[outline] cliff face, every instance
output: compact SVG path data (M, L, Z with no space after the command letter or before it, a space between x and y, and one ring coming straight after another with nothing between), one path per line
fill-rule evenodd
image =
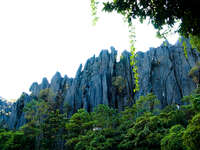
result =
M1 97L0 98L0 126L2 126L6 127L6 122L8 121L10 113L11 113L12 108L10 107L12 107L12 103L7 101L7 100Z
M200 60L200 56L194 49L193 51L191 47L188 43L187 54L187 59L185 56L181 43L177 43L177 44L173 46L168 44L167 46L162 45L161 47L157 48L150 49L147 53L138 53L138 65L139 69L138 69L140 76L140 91L136 95L136 97L143 95L147 93L152 92L157 95L158 99L160 99L163 107L169 104L175 103L181 103L180 101L182 97L189 94L196 86L193 81L189 78L188 73L193 66Z
M21 110L27 102L31 101L34 97L38 97L39 93L42 89L49 88L53 91L55 95L61 94L63 98L62 108L67 104L71 109L70 115L80 108L84 108L89 111L93 111L98 104L105 104L120 110L123 110L125 106L128 106L134 103L137 98L142 95L146 95L147 93L152 92L156 95L161 102L162 107L174 103L181 103L180 101L183 96L189 94L196 86L190 78L189 79L188 73L192 66L200 60L200 55L188 45L187 52L188 58L186 59L181 43L177 43L176 45L164 44L157 48L151 48L149 51L144 53L140 52L137 53L137 57L140 89L137 93L132 93L135 86L132 69L130 65L130 53L126 51L123 52L119 62L116 61L117 51L111 46L111 53L103 49L98 57L92 56L86 63L84 67L80 66L74 79L68 78L67 76L63 77L57 72L53 77L50 83L44 78L41 84L33 83L29 90L32 92L31 96L24 94L25 96L20 98L13 106L9 122L10 128L17 128L25 123L24 114Z
M187 54L189 58L186 59L181 43L177 43L177 44L173 46L169 44L164 46L164 44L157 48L151 48L147 53L138 52L137 57L139 77L140 91L136 93L133 93L134 86L134 82L133 75L130 64L130 53L125 51L122 55L120 61L116 62L117 51L115 51L113 47L110 54L106 51L102 51L98 57L93 57L88 60L82 72L80 67L74 80L65 97L65 102L72 106L74 111L80 108L84 108L91 112L98 104L105 104L116 108L120 110L129 105L133 103L139 96L144 95L152 91L158 98L161 101L162 107L174 103L181 103L181 98L186 95L187 95L196 87L194 83L188 76L189 71L195 64L200 59L200 55L188 45Z
M18 128L25 124L26 123L25 114L23 110L26 104L27 104L32 100L32 96L27 95L29 94L23 93L22 93L21 97L12 105L12 109L11 113L7 122L9 128L14 129L14 128Z

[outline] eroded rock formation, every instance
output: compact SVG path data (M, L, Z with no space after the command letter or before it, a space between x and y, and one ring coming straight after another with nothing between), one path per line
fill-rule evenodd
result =
M62 77L59 72L54 75L50 83L44 77L41 84L34 82L30 88L32 95L22 94L26 96L20 98L13 106L11 115L9 121L10 128L17 128L25 123L23 108L33 97L38 97L39 93L42 89L50 88L55 95L62 94L63 102L61 107L70 106L70 114L72 114L80 108L84 108L89 111L93 111L98 104L105 104L120 110L122 110L127 106L131 106L139 96L152 92L156 95L161 102L161 107L174 103L181 103L180 99L184 96L189 94L196 86L192 80L188 75L189 70L200 60L200 55L188 45L187 50L188 59L186 58L181 43L177 42L174 46L166 43L157 48L152 48L148 51L144 53L139 51L137 54L137 62L139 77L140 90L136 93L132 92L135 87L132 69L130 65L130 53L126 51L123 52L119 62L117 62L117 52L112 46L110 54L108 50L102 50L98 57L94 56L88 59L84 67L81 64L74 79L70 78L66 76Z

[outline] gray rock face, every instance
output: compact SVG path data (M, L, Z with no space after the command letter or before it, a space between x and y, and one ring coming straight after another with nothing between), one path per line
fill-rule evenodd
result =
M64 79L59 72L55 72L57 73L52 77L50 84L47 79L48 78L43 78L41 83L39 84L36 82L33 83L29 89L29 92L30 90L32 96L34 97L38 97L41 90L45 89L50 88L52 92L56 95L60 92L63 92L65 88L68 88L72 83L73 79L67 77L67 75L64 76Z
M58 72L56 72L56 73L51 80L51 83L50 88L52 89L53 93L55 93L56 94L59 90L61 87L62 78L60 73Z
M23 110L26 104L27 104L34 98L25 93L22 93L21 97L12 105L12 109L11 114L8 121L8 127L12 129L16 129L20 127L26 123L25 114Z
M47 78L44 77L42 80L41 84L39 84L36 82L33 83L29 89L30 93L31 91L32 96L37 97L39 96L40 91L44 89L49 88L49 86L50 86L48 81Z
M1 97L0 98L0 126L2 126L7 127L6 122L8 121L10 113L11 113L12 103L7 101L7 100Z
M123 111L126 106L133 104L140 96L153 92L161 102L161 107L174 103L181 103L180 99L184 96L189 94L196 86L192 80L188 75L188 73L193 66L200 60L200 55L188 45L187 52L188 58L186 58L183 49L182 44L178 42L177 44L173 46L168 43L164 44L157 48L152 48L147 52L144 53L140 52L137 53L137 62L139 77L140 90L136 93L132 92L135 86L132 69L130 65L130 53L126 51L123 52L120 61L116 62L117 51L112 46L110 54L107 50L103 50L98 57L94 56L87 61L83 70L81 65L74 80L65 97L65 103L69 104L73 109L72 113L76 112L78 108L84 108L91 112L99 104L105 104Z
M113 49L110 55L107 50L103 50L100 54L98 58L94 56L87 61L83 70L82 72L81 69L81 65L79 68L75 78L65 97L65 103L69 104L73 108L73 112L80 108L84 108L88 110L88 111L92 111L96 105L100 104L104 104L108 105L111 101L110 96L111 91L112 90L108 89L111 85L111 81L114 71L113 73L114 66L116 62L116 56L117 52Z
M32 95L38 97L39 96L40 88L37 82L34 82L31 86L29 90L31 93L32 91Z
M122 111L127 106L129 106L135 102L140 96L153 92L161 102L161 107L174 103L181 103L180 101L182 97L189 94L196 86L194 82L189 78L188 73L191 68L200 60L200 54L193 50L189 44L187 50L188 58L186 58L181 43L177 42L176 45L164 44L157 48L152 48L148 51L144 53L139 51L136 56L138 69L140 90L134 94L133 90L135 86L132 68L130 65L130 53L125 50L122 54L118 63L116 60L117 52L112 46L110 54L107 50L102 50L98 57L94 56L88 59L84 67L81 64L74 79L69 78L66 76L62 77L60 73L58 72L54 75L50 83L44 77L41 84L34 82L30 88L31 96L24 94L25 96L21 97L12 107L12 112L10 116L9 123L10 128L17 128L24 124L26 121L24 117L23 107L34 97L38 97L39 93L42 89L50 88L54 92L56 101L58 95L62 97L63 101L61 104L61 108L68 106L70 108L69 115L71 115L81 108L85 108L88 112L93 111L98 104L104 104Z
M55 98L57 94L64 94L66 93L66 89L70 87L72 83L73 80L72 79L67 77L68 76L64 76L64 78L61 77L60 73L57 72L53 77L51 81L51 83L50 85L47 79L48 78L43 78L41 83L39 84L36 82L35 82L31 85L30 90L31 94L29 95L25 93L23 93L21 97L12 105L11 114L7 122L9 128L14 129L18 128L25 124L26 122L25 116L25 112L23 110L26 104L30 102L34 99L37 99L41 90L48 88L49 88L54 92L55 96ZM56 98L54 99L56 100Z
M138 53L138 58L137 56L140 78L140 91L136 94L136 98L147 93L152 92L157 95L158 99L160 99L162 106L165 106L174 103L181 103L180 101L182 97L189 94L196 86L188 75L188 73L190 70L200 58L199 53L189 47L187 50L188 55L188 59L186 59L182 46L179 42L174 46L167 44L166 46L162 45L158 48L153 48L146 53Z

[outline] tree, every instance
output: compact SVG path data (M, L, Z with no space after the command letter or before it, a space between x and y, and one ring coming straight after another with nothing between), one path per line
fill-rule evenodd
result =
M72 150L75 148L76 144L80 142L80 136L82 136L86 134L89 131L93 129L93 122L91 116L87 111L83 109L79 109L77 113L73 114L69 121L65 124L66 129L67 131L67 135L66 139L67 141L66 143L67 149Z
M44 122L42 124L42 137L41 144L45 149L54 150L59 150L59 141L62 141L64 139L63 134L65 133L64 131L64 127L66 119L65 117L66 115L61 113L59 109L53 110L54 109L49 109L48 113L46 118L44 118Z
M135 108L136 112L136 117L137 117L144 113L145 112L157 113L159 110L160 102L157 98L153 93L149 93L145 96L140 96L138 100L136 100L136 103L132 106Z
M41 90L38 100L33 100L28 104L26 106L24 110L25 112L25 116L27 120L28 121L26 125L22 127L23 132L24 131L25 135L35 139L36 143L36 149L40 149L38 148L45 149L54 150L59 149L58 143L60 143L60 141L64 140L63 135L65 134L64 129L65 123L67 116L67 115L62 112L59 108L60 104L60 99L57 99L57 101L54 101L54 97L52 93L49 89L44 89L46 90Z
M190 123L187 127L183 135L183 141L184 145L186 145L188 150L195 150L199 149L200 145L200 141L199 143L200 139L200 113L199 113L195 115L192 119Z
M31 138L24 135L23 131L19 130L21 131L11 131L1 130L0 133L0 149L3 150L21 150L19 149L28 150L34 150L35 146L34 148L34 142Z
M173 126L172 126L169 131L169 132L161 141L161 150L186 150L186 148L183 144L183 141L182 136L184 132L185 128L184 130L184 127L178 124Z
M137 150L150 150L148 149L159 150L160 148L160 141L164 136L166 133L167 129L165 129L165 125L163 122L162 118L158 117L160 116L155 116L151 113L147 112L149 113L145 113L141 116L137 118L135 123L134 124L122 138L123 139L121 143L119 145L119 149L128 150L136 149Z
M167 35L172 32L179 32L183 36L187 38L189 37L192 48L196 48L200 52L200 15L198 12L198 7L192 7L198 5L198 1L192 0L193 1L185 0L113 0L111 1L107 0L107 2L103 2L104 8L103 6L103 11L110 12L116 11L117 13L122 14L125 18L129 25L130 37L130 47L132 55L131 62L132 62L133 70L135 74L136 86L137 91L139 87L138 82L137 70L135 57L134 38L135 37L134 28L130 26L132 26L132 19L138 18L142 24L144 20L148 19L151 24L157 29L157 36L162 38L162 37L166 38L166 34ZM97 7L100 2L99 0L91 0L91 5L94 25L98 19L97 14ZM179 27L173 31L173 27L179 22ZM184 42L183 45L185 50Z
M197 86L198 87L200 83L200 62L197 62L195 66L193 66L188 74L196 84Z
M183 97L182 102L183 100L183 102L188 104L189 102L189 105L185 106L189 108L190 108L193 114L195 113L199 113L200 111L200 88L198 88L194 90L190 95Z
M12 142L11 136L12 138L12 132L11 131L7 132L5 131L7 130L1 130L0 133L0 149L5 150L7 150L9 146Z
M185 36L189 36L189 34L196 36L200 36L200 16L198 12L198 8L192 7L196 4L198 4L198 2L194 0L190 1L186 0L139 0L141 1L133 0L126 0L128 1L120 0L114 0L112 1L106 2L105 1L103 10L107 11L108 12L116 11L121 14L125 16L130 20L132 19L130 18L139 18L141 22L145 19L149 19L156 29L161 30L163 29L164 25L169 25L167 26L171 27L179 20L180 20L180 24L178 32Z
M120 138L120 132L116 129L119 124L119 113L114 109L107 107L109 106L103 105L99 105L95 110L94 112L90 113L83 109L79 109L77 113L74 114L66 124L66 128L68 133L66 141L67 149L72 150L106 150L110 149L111 150L116 150L118 141Z
M114 129L108 128L104 128L106 129L91 131L89 131L84 135L79 136L79 140L78 142L74 147L75 150L117 150L117 146L119 142L120 138L120 135L118 131Z
M119 113L115 110L117 109L110 108L109 106L105 105L98 105L95 109L93 114L92 115L94 122L94 126L100 128L113 128L117 127L117 126L119 123L119 115L118 117Z
M161 112L159 116L162 118L163 122L164 123L166 128L170 128L175 125L178 124L182 125L182 126L186 127L188 123L188 120L187 120L185 111L180 110L176 109L177 110L173 110L168 112Z

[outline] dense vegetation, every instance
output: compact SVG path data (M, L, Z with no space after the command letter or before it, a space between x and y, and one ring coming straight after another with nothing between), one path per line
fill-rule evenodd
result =
M70 117L67 114L68 110L60 108L60 101L54 101L55 96L48 96L50 95L48 90L41 92L39 99L34 100L27 105L24 110L26 112L27 124L26 124L18 130L0 129L0 150L59 150L63 149L74 150L161 150L198 150L200 146L200 89L196 89L192 94L183 98L183 105L179 108L175 105L170 105L161 110L160 107L159 100L151 93L145 96L141 96L132 107L127 108L121 112L118 111L105 105L99 105L94 112L88 112L83 109L81 109Z

